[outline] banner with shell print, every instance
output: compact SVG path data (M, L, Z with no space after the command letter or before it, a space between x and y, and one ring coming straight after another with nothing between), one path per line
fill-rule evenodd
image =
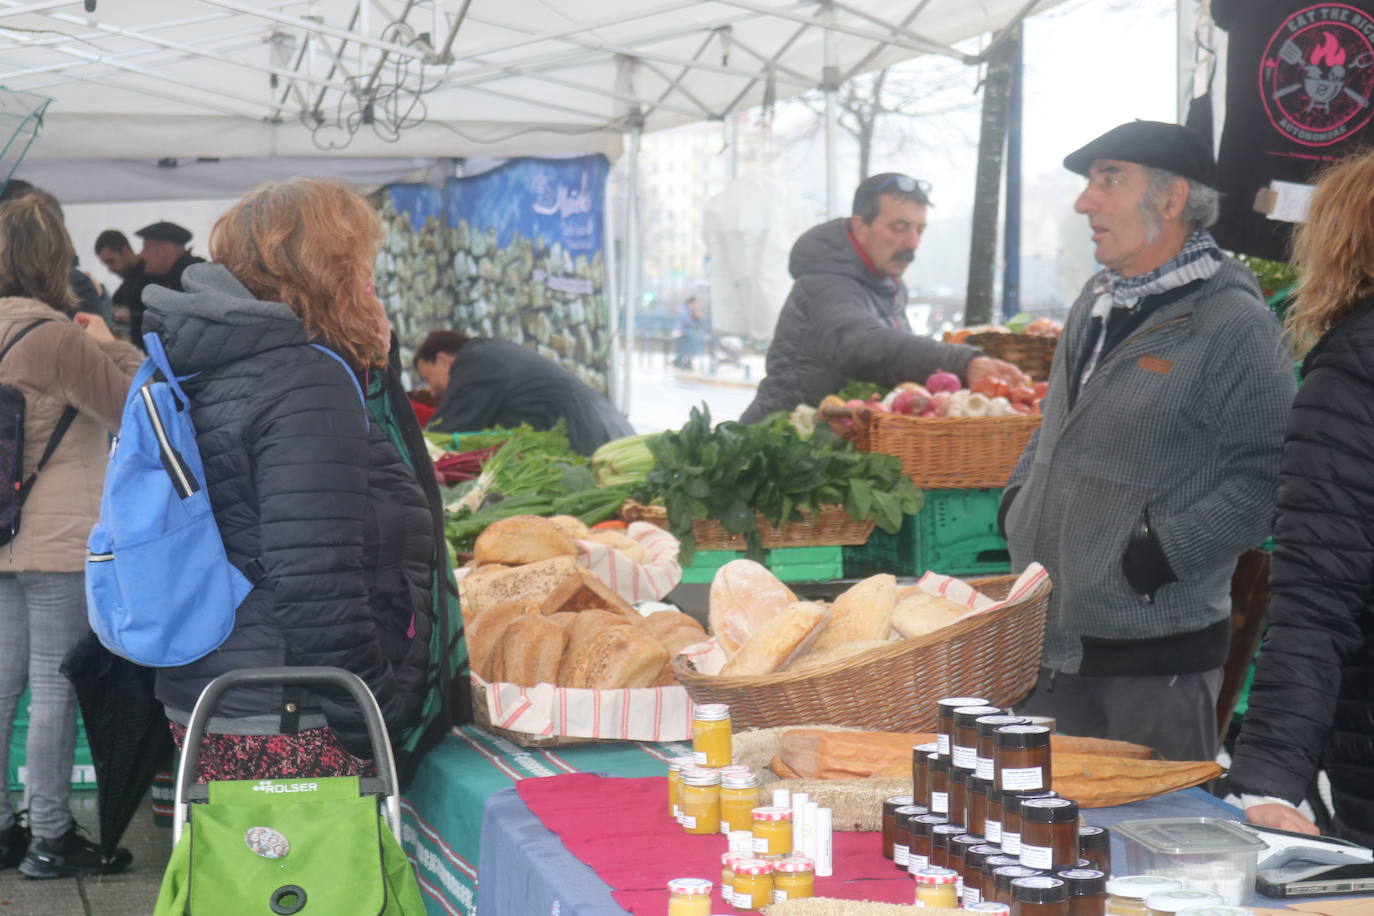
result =
M450 180L443 188L422 184L397 184L386 188L379 206L384 235L376 272L376 288L402 344L402 357L408 363L413 350L433 328L450 328L471 336L492 337L515 341L563 365L599 392L607 391L610 339L609 312L604 283L604 194L609 165L602 155L565 159L515 159L481 175Z

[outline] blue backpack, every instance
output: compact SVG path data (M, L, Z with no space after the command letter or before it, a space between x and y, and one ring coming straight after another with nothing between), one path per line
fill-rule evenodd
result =
M187 397L174 374L158 335L149 332L144 338L148 355L133 379L123 411L120 432L111 451L102 494L100 518L87 541L86 590L90 626L106 649L148 668L186 665L218 648L234 629L236 610L262 575L261 560L253 559L244 571L230 563L211 507ZM341 357L321 345L313 345L343 365L366 407L361 385Z

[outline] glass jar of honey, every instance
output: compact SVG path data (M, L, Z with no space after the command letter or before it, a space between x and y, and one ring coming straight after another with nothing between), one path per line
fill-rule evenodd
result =
M773 856L785 856L793 850L793 813L792 809L770 806L762 806L752 809L752 830L754 838L754 851L756 855Z
M1079 822L1079 806L1069 799L1055 798L1026 798L1021 803L1020 859L1023 865L1047 871L1076 867L1079 860L1078 834Z
M890 859L894 859L894 850L896 823L896 808L911 806L916 804L914 796L903 796L889 797L884 800L882 812L882 853L884 857Z
M997 728L994 756L994 783L1004 791L1029 792L1045 791L1051 788L1052 774L1050 728L1036 725L1013 725Z
M967 812L966 807L966 785L965 778L973 772L950 767L947 774L948 800L949 815L951 822L966 825Z
M1003 792L997 788L995 782L990 784L987 793L987 805L985 817L983 834L990 844L1002 846Z
M733 890L731 902L735 909L746 911L758 911L772 902L773 880L773 863L764 859L752 858L735 861Z
M1023 878L1041 876L1044 872L1019 865L998 867L995 871L994 894L993 901L1005 903L1009 905L1013 904L1012 882Z
M671 817L676 820L680 815L680 791L681 787L680 772L682 768L694 765L694 757L684 757L671 758L668 763L667 781L669 810Z
M908 871L912 874L931 865L932 832L935 827L947 825L949 820L942 815L927 814L914 817L910 820L909 843L909 864Z
M971 834L986 837L986 819L988 804L988 790L991 785L991 781L979 778L975 775L965 775L965 825Z
M1107 828L1085 825L1080 825L1079 830L1079 838L1080 856L1088 861L1088 868L1099 870L1110 876L1111 870L1110 832Z
M1149 916L1145 901L1148 897L1156 893L1181 890L1183 885L1177 880L1161 876L1138 875L1109 878L1106 888L1108 896L1105 907L1106 916Z
M949 868L930 867L917 871L914 876L916 885L915 905L919 908L939 908L954 909L958 907L957 881L958 874Z
M913 746L912 753L912 767L914 803L929 808L931 803L930 797L929 774L929 763L927 758L932 755L937 755L937 745L932 742Z
M926 808L916 805L902 806L896 810L896 828L894 832L893 862L897 869L904 872L908 871L910 863L909 858L910 846L911 824L912 819L929 813Z
M1012 896L1011 906L1013 916L1068 916L1069 906L1069 892L1066 883L1060 879L1044 875L1016 879L1011 882Z
M814 859L802 856L787 856L774 863L773 882L774 886L772 898L773 902L810 898L814 896Z
M692 766L682 769L680 776L682 782L679 822L685 833L696 835L717 834L720 830L720 776L717 770Z
M938 710L937 727L937 753L948 761L952 759L954 723L954 710L963 707L988 706L988 701L984 698L962 697L941 698L937 703Z
M721 832L726 833L743 828L752 829L752 810L760 805L758 777L751 772L727 772L722 774L720 792L721 822Z
M1225 901L1220 895L1201 891L1177 890L1152 894L1144 901L1150 916L1172 916L1191 907L1199 907L1223 905Z
M753 858L752 854L733 851L729 851L721 855L721 883L722 895L726 902L730 902L732 898L734 877L734 865L738 860Z
M981 897L983 901L993 901L997 899L996 892L996 870L1005 867L1020 867L1018 857L1001 854L991 855L984 860L982 878L982 890Z
M711 899L712 883L708 880L696 878L679 878L668 882L667 888L669 893L668 916L711 916L712 910Z
M1022 824L1021 807L1025 800L1033 798L1050 798L1057 797L1057 793L1050 791L1044 792L1026 793L1002 792L1002 806L1001 845L1005 853L1019 856L1021 844Z
M950 816L948 776L950 767L948 759L939 755L929 755L927 759L929 772L930 809L931 813Z
M718 768L731 765L733 761L732 740L732 726L729 706L725 704L702 704L694 706L693 727L693 755L695 763L699 766Z
M1069 916L1104 916L1107 896L1106 890L1107 876L1100 870L1088 868L1075 868L1057 871L1054 875L1067 883L1070 895Z
M997 729L1005 726L1030 724L1029 719L1020 716L997 714L980 716L976 722L975 773L979 778L994 781L996 736Z
M945 824L932 827L931 834L930 868L950 868L949 854L951 841L954 837L964 834L963 825Z
M1004 712L1001 708L987 705L973 705L954 708L951 760L952 766L958 769L976 771L977 739L977 720L982 717L999 715Z

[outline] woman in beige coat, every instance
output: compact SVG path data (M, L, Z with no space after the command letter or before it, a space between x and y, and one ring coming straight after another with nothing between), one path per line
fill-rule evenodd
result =
M27 877L49 878L108 873L128 866L128 851L102 860L91 841L78 834L68 806L74 749L76 702L72 686L58 670L65 655L88 631L84 584L85 542L98 515L110 435L117 432L125 396L141 356L130 344L115 340L99 317L80 313L75 324L64 314L74 300L68 281L74 251L59 213L38 196L0 203L0 350L28 330L0 361L0 384L18 389L24 395L23 469L26 480L37 466L66 408L75 408L76 414L26 495L15 536L0 549L0 773L7 772L10 738L17 702L27 684L31 694L26 760L29 774L29 825L17 823L8 794L0 792L0 867L18 866Z

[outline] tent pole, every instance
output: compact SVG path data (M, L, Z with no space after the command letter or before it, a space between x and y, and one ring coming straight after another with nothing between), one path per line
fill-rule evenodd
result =
M621 253L618 249L617 242L619 236L617 196L614 192L617 186L608 172L603 205L603 299L608 332L606 379L606 395L616 407L620 408L622 365L620 319L622 312L621 283Z
M1197 25L1197 9L1196 0L1177 0L1176 11L1176 69L1177 123L1182 124L1186 123L1193 92L1193 83L1195 59L1195 32Z
M835 63L834 34L830 27L834 16L833 4L828 0L824 5L823 16L825 27L823 35L824 61L822 88L824 95L824 116L826 212L828 219L839 216L839 189L837 151L837 117L838 68Z
M1014 34L995 44L987 58L987 70L984 78L980 136L972 217L969 268L964 315L964 326L992 323L994 310L993 304L996 269L1000 203L1009 98L1015 48L1020 38Z
M1007 146L1006 151L1006 185L1002 314L1004 319L1010 319L1022 310L1021 299L1021 232L1023 73L1024 24L1018 23L1015 27L1017 33L1012 40L1014 47L1008 105Z
M624 349L620 409L628 416L631 409L631 380L636 339L635 319L641 292L641 255L639 215L639 162L641 143L642 121L636 119L632 125L629 139L626 202L626 214L624 222L625 240L624 288L623 293L625 306Z

